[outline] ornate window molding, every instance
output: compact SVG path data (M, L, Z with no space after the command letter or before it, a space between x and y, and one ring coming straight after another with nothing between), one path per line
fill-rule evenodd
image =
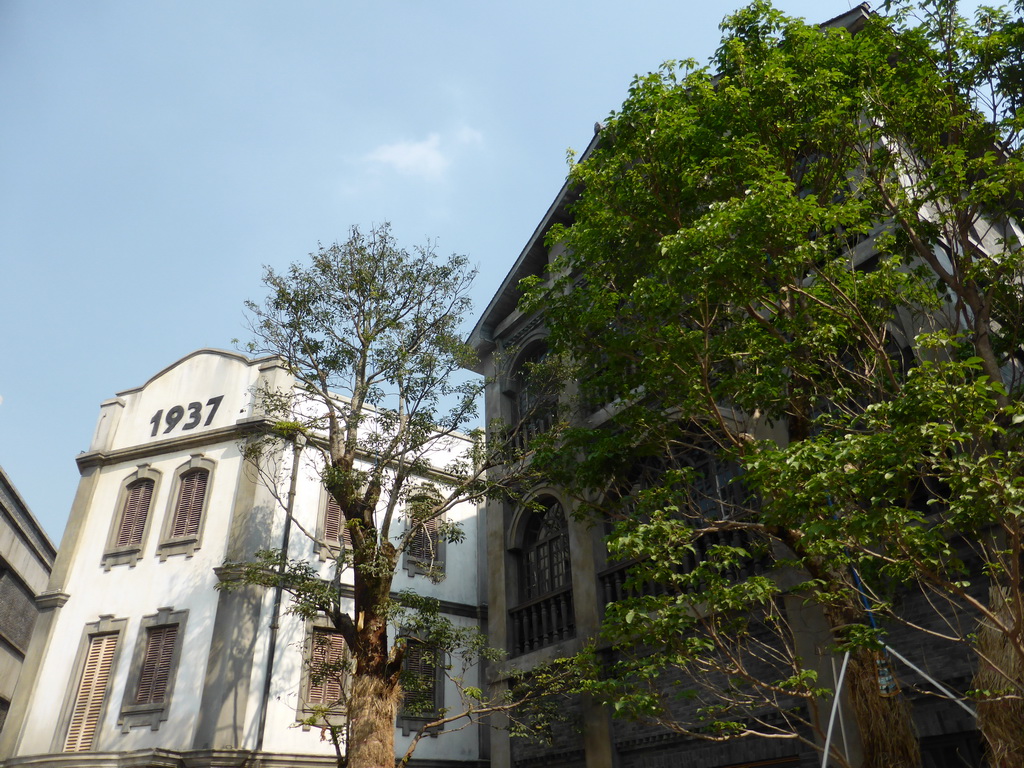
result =
M425 484L410 490L407 501L406 520L413 533L403 554L403 566L409 576L424 575L437 582L441 581L445 578L446 555L446 541L442 533L446 517L444 514L423 520L417 520L415 510L418 504L436 508L433 502L440 500L439 492L433 485Z
M105 550L101 562L105 570L109 570L112 566L126 563L133 568L141 556L150 526L152 505L158 490L161 473L153 469L147 464L142 464L122 482Z
M170 607L159 609L157 613L142 619L118 721L125 734L133 727L148 726L153 730L158 730L161 722L167 720L185 633L188 610L175 611Z
M576 627L567 518L560 502L552 496L543 496L534 500L531 506L520 511L513 523L511 549L517 565L514 605L509 612L511 640L510 655L520 655L574 637Z
M56 729L52 752L83 752L92 751L96 745L98 733L110 696L113 677L121 644L120 640L128 619L115 619L111 616L101 616L99 620L86 625L81 639Z
M201 546L202 532L205 525L212 485L215 463L197 453L176 471L158 551L161 561L172 555L183 554L190 558Z
M444 704L443 700L444 678L441 651L416 637L407 635L405 653L403 658L402 675L403 698L400 705L395 727L401 728L403 737L419 730L423 725L436 719ZM429 735L436 737L441 729L431 730Z

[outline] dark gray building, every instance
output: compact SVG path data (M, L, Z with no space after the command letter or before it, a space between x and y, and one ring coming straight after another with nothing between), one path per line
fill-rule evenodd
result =
M17 491L7 474L0 467L0 732L4 725L39 610L34 599L46 588L56 555L56 549Z

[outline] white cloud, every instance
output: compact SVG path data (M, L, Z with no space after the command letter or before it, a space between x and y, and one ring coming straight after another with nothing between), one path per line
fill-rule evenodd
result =
M368 162L389 166L402 174L422 177L431 180L440 178L450 163L450 159L440 149L441 139L439 134L433 133L424 140L417 142L404 141L379 146L366 155Z
M441 180L460 148L471 146L481 146L484 142L483 133L468 126L461 126L451 135L442 137L439 133L432 133L420 141L402 141L378 146L363 157L364 161L381 166L385 166L403 175L416 176L432 181Z

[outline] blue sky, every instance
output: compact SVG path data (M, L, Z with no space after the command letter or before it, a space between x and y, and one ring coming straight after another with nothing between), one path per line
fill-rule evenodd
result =
M663 60L692 57L705 62L717 45L720 18L737 5L679 0L520 0L514 3L455 0L316 1L168 0L0 0L0 398L0 462L48 533L59 542L79 477L73 458L89 446L100 402L145 380L197 347L232 348L232 339L244 336L243 300L261 297L261 265L283 267L325 243L344 238L349 226L391 221L398 238L408 247L435 238L440 252L466 253L481 270L475 289L477 308L484 307L564 181L566 150L585 148L597 122L622 103L634 74L655 70ZM781 0L778 8L820 22L855 5L848 1Z

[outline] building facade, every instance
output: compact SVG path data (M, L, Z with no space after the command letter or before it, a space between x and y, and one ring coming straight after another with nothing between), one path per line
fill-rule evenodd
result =
M573 514L579 503L556 485L541 482L517 502L493 498L487 503L488 623L490 644L507 649L512 667L528 670L549 660L574 654L597 639L607 604L624 595L628 564L610 559L605 544L606 529L597 521ZM572 702L569 723L556 728L552 744L540 745L494 733L490 744L494 768L536 768L555 765L571 768L808 768L821 765L820 751L793 739L741 739L721 742L693 739L659 726L613 718L609 709L582 698ZM575 192L566 185L559 193L471 333L470 342L480 356L479 372L488 378L485 412L489 422L496 419L527 440L551 427L548 411L536 404L543 395L530 391L530 367L545 355L544 315L521 312L519 282L530 276L545 277L548 264L556 259L562 246L544 243L551 226L571 224L570 206ZM974 668L967 649L939 643L930 644L913 631L899 626L891 628L887 640L930 671L927 680L907 665L898 670L911 703L925 768L981 768L983 758L975 717L946 698L919 692L932 689L937 679L955 690L968 690ZM797 597L787 598L786 607L791 623L800 629L794 641L807 659L813 659L824 686L835 686L839 669L830 659L833 640L818 611ZM693 494L705 504L730 506L732 470L704 454L693 459L704 485ZM927 626L936 622L934 608L922 595L905 595L902 609L910 621ZM846 721L833 738L856 766L861 750L855 729ZM601 427L610 412L598 407L589 413L573 412L591 427ZM661 680L665 689L687 687L686 679ZM865 240L857 258L870 258L872 244ZM571 382L561 396L568 403L577 392ZM839 712L848 714L850 705L844 696Z
M508 649L513 667L528 670L551 659L573 654L593 641L611 657L611 649L600 644L599 631L607 604L624 595L627 565L607 556L602 522L574 515L579 502L556 485L540 482L519 502L491 499L487 508L489 642ZM582 697L571 705L573 726L558 729L551 745L540 746L497 735L492 738L492 765L519 768L553 765L586 768L729 768L820 766L823 762L819 748L787 738L720 741L692 738L659 726L613 718L610 711ZM469 338L481 361L476 371L488 377L485 413L525 439L548 430L551 419L537 401L551 394L532 392L529 371L546 353L544 313L526 314L519 309L523 278L549 279L547 268L560 254L561 245L549 246L546 238L552 227L572 225L571 206L578 192L567 185L562 188L477 322ZM980 767L983 760L976 719L968 708L935 694L937 684L959 692L970 689L974 666L967 648L932 641L900 625L889 629L886 642L903 655L897 672L911 706L925 768ZM785 595L785 607L799 655L816 670L822 687L839 689L840 669L832 652L834 641L820 611L796 595ZM681 462L695 468L701 486L691 496L724 508L733 503L732 471L707 451ZM845 693L840 699L833 743L856 766L863 759L858 734L850 718L851 704ZM577 383L570 382L559 396L569 416L595 429L606 425L612 408L581 406ZM943 619L921 594L902 594L900 609L909 622L940 631ZM883 228L851 246L851 263L859 268L875 255L872 238ZM869 12L864 4L827 23L856 31ZM895 336L905 345L922 329L904 318L894 318ZM664 691L685 691L688 681L667 678L657 681ZM756 437L785 440L762 423ZM813 712L807 718L823 724L828 712ZM686 700L677 698L681 722L686 720ZM596 134L582 158L586 159L600 138Z
M46 587L56 554L56 549L20 496L7 474L0 467L0 734L2 734L27 651L38 612L35 599Z
M102 404L91 449L77 458L82 477L54 571L38 603L42 609L22 675L31 683L19 686L0 748L6 766L94 766L335 765L335 749L310 714L337 701L343 681L310 675L309 659L335 660L342 652L330 628L288 613L289 596L274 589L248 586L223 591L224 564L251 561L258 551L287 549L288 558L307 561L327 579L332 576L331 546L343 547L345 531L322 486L313 452L297 453L284 444L257 468L243 456L244 441L267 424L254 393L265 389L288 392L294 381L276 359L251 360L234 353L201 349L166 368L144 384ZM465 503L448 513L464 526L465 542L449 546L431 573L412 553L395 577L395 590L408 589L440 599L441 610L458 625L479 626L481 613L477 584L477 508ZM476 766L486 749L475 727L421 741L416 758L437 766ZM401 717L396 729L396 749L403 751L424 717ZM438 674L426 691L437 709L457 695ZM341 574L342 609L352 594ZM291 517L285 513L292 487Z

